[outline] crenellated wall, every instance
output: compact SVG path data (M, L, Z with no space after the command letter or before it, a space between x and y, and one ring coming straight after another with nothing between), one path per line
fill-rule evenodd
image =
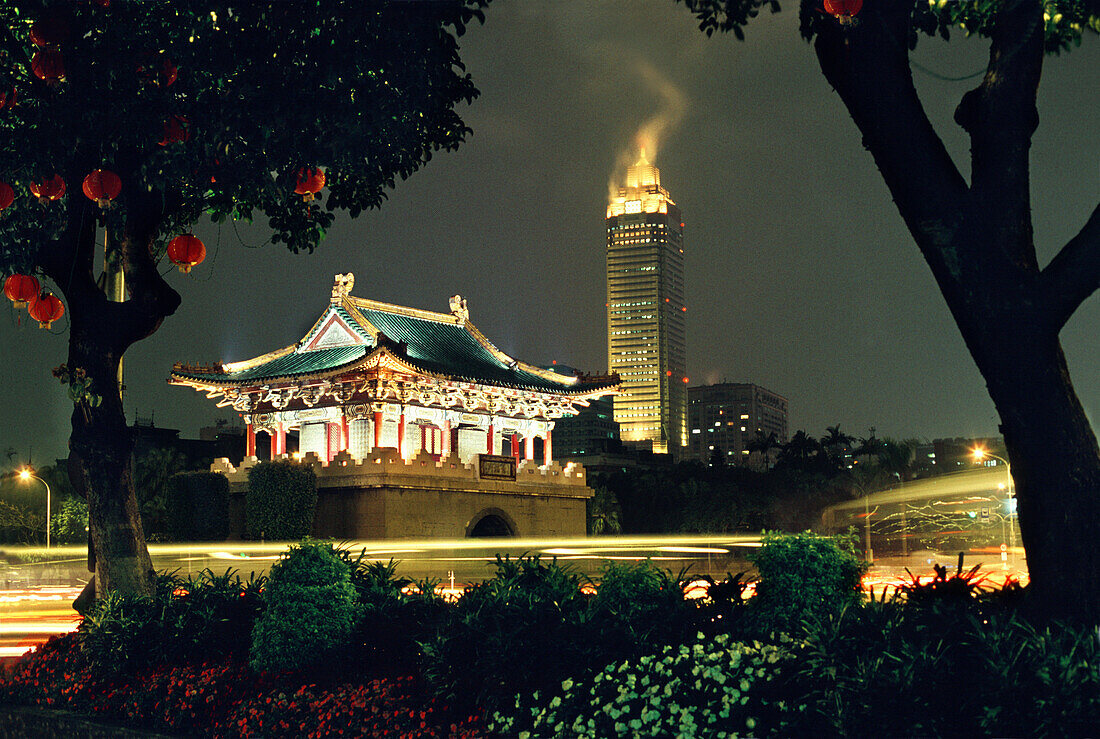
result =
M405 462L396 449L382 448L359 460L342 451L328 465L309 453L299 463L311 465L318 479L318 501L312 532L313 536L350 539L420 538L427 537L460 538L468 536L485 516L495 516L514 536L583 536L586 531L585 501L592 496L583 466L574 463L539 465L532 461L520 461L514 481L482 477L478 460L464 465L455 454L438 460L424 452ZM251 456L238 469L221 457L210 469L228 476L232 496L231 527L238 534L244 530L244 495L247 490L247 472L258 460Z

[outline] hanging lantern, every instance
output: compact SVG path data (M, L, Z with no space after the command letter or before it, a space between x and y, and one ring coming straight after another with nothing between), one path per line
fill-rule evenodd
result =
M4 285L4 293L13 302L16 309L21 309L36 298L39 292L39 283L35 277L21 274L13 274L6 279Z
M159 143L160 146L166 146L171 143L184 142L190 139L189 120L185 116L179 115L172 115L164 122L164 135L162 139Z
M36 52L32 59L32 70L35 76L52 86L56 86L65 76L63 57L61 52L53 49L43 49Z
M160 87L169 87L178 79L178 70L170 58L163 54L151 55L148 61L140 65L137 69L138 74L146 81Z
M181 273L189 273L192 267L202 262L205 258L206 250L203 242L190 233L177 236L169 242L167 254L170 260L178 266Z
M303 195L303 201L312 201L317 193L321 191L325 185L326 179L324 171L317 168L301 168L297 174L297 184L294 192L299 195Z
M8 183L0 181L0 211L4 210L12 205L14 201L14 190Z
M862 8L863 0L824 0L824 8L825 12L837 18L841 25L852 25L854 22L854 18Z
M31 317L39 322L40 328L49 329L54 321L59 320L65 312L64 306L60 300L47 290L42 290L29 304L28 311Z
M57 48L68 39L70 30L68 20L59 14L33 22L30 32L30 39L37 47Z
M66 193L66 184L60 175L55 174L52 178L45 180L42 183L34 182L29 183L28 187L32 194L38 198L39 202L45 205L52 201L60 199Z
M13 109L17 103L17 93L14 88L9 92L0 92L0 110L7 109Z
M96 201L100 208L106 209L111 207L111 201L118 197L121 191L121 181L117 174L109 170L97 169L86 176L83 181L82 191L90 199Z

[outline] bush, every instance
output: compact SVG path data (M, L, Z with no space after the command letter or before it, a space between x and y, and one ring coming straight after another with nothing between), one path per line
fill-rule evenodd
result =
M513 560L497 556L495 577L478 585L467 587L464 595L450 610L435 634L423 644L424 672L436 695L464 704L489 705L508 700L521 689L556 684L589 664L589 654L600 645L592 645L584 626L587 616L587 598L581 592L582 576L567 567L543 563L537 555Z
M246 497L246 522L248 537L252 539L281 540L297 540L309 535L317 500L316 476L312 467L286 460L259 463L248 470L248 489Z
M152 597L146 598L109 592L91 605L78 629L79 642L83 656L92 668L105 674L113 674L149 665L173 661L215 659L241 656L260 610L260 592L266 582L264 577L244 581L230 569L220 576L207 569L186 581L172 575L158 575Z
M336 552L331 544L307 540L292 546L287 554L272 567L264 597L264 609L252 632L250 656L250 663L254 669L275 671L300 669L321 664L339 650L346 648L360 613L356 590L352 584L350 566Z
M65 544L85 544L88 539L88 507L85 500L74 495L63 498L60 507L51 515L50 526L52 542L55 546Z
M176 474L169 478L167 483L165 520L168 534L173 541L221 541L229 537L229 484L227 478L220 473L202 472L187 472Z
M994 612L983 615L965 601L943 601L939 606L909 604L897 600L852 608L810 624L783 691L807 704L806 712L791 716L790 734L823 737L910 736L970 737L979 736L1093 736L1100 721L1100 648L1093 632L1057 624L1036 628L1012 613Z
M683 572L678 578L647 560L635 563L610 563L604 567L597 592L590 605L589 624L593 631L592 644L601 653L596 656L597 667L614 660L644 654L663 644L679 644L691 639L696 632L699 610L694 602L685 600L680 583L684 580Z
M700 632L692 644L668 646L656 653L609 665L590 679L579 682L568 678L555 690L543 694L535 693L528 700L518 696L512 710L495 713L488 730L495 735L524 737L701 736L720 738L762 734L766 728L760 717L768 710L769 699L756 686L772 680L785 653L778 646L740 643L723 634L707 641Z
M747 557L758 569L760 579L756 586L756 594L750 604L763 630L791 631L799 628L804 620L835 614L846 607L860 604L862 597L860 586L862 574L867 568L855 552L853 540L847 536L821 537L808 532L800 534L782 534L771 532L764 536L762 546Z

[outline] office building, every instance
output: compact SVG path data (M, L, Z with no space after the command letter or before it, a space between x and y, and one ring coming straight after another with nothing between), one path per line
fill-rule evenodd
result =
M661 185L659 169L648 162L643 152L637 163L628 168L625 185L609 198L606 218L607 236L607 316L609 373L617 374L621 381L620 394L613 399L614 414L623 443L650 447L655 452L679 455L687 444L687 383L685 349L685 327L683 225L680 209Z
M758 432L766 436L774 433L779 444L788 442L788 402L786 398L757 385L749 383L721 383L688 388L688 413L690 439L685 457L708 464L717 458L723 459L725 464L740 464L747 460L749 453L748 445Z

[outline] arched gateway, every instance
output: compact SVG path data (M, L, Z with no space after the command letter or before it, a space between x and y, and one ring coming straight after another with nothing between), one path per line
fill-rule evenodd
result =
M460 537L490 530L520 536L584 535L584 502L591 494L580 466L553 463L551 433L555 419L575 413L591 399L616 392L618 376L564 376L515 360L492 345L470 321L465 301L454 295L448 315L352 297L354 276L337 274L328 307L301 341L253 359L209 366L175 365L169 382L194 388L241 413L246 425L245 461L239 470L220 459L214 467L230 476L231 490L241 495L247 486L246 471L257 459L257 438L269 437L270 459L287 458L289 441L297 437L297 457L318 471L319 496L314 535L353 538L382 538L431 536ZM475 519L480 512L493 509L504 513L481 526ZM534 460L535 439L542 439L542 460Z

